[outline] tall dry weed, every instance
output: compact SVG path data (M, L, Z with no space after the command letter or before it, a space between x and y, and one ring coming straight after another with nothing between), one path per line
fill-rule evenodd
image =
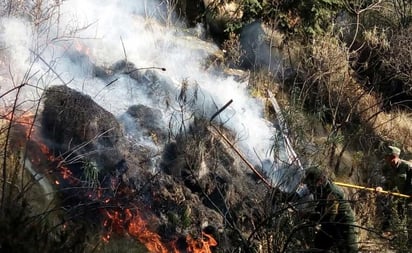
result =
M377 136L381 136L388 141L402 144L406 148L412 147L412 142L410 138L412 129L410 129L411 122L411 118L409 114L398 112L384 112L382 108L383 101L378 94L365 88L363 84L357 81L356 77L350 69L349 60L349 51L337 39L328 37L318 37L313 40L310 53L304 61L305 82L304 86L307 93L316 94L317 103L327 107L333 118L338 124L350 123L355 120L373 130Z

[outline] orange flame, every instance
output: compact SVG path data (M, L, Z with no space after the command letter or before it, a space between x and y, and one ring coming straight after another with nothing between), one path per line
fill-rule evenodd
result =
M34 128L32 127L34 123L34 114L27 112L24 113L20 115L17 115L17 114L10 111L1 116L8 121L12 121L12 123L16 123L24 127L25 127L25 137L28 138L32 135L31 134L34 130Z
M93 57L91 49L84 43L78 40L75 40L74 43L74 49L81 54L82 54L86 56L90 59L94 58Z
M122 234L126 233L139 241L152 253L166 253L170 252L177 253L181 252L172 243L168 248L165 243L163 243L160 235L152 231L148 227L148 223L138 211L137 209L129 209L127 208L120 211L104 211L106 218L103 223L103 226L107 229L107 233L101 237L104 242L109 242L111 238L111 233L114 232L118 234ZM62 179L71 184L75 184L79 179L75 178L69 168L59 163L61 162L60 157L55 157L46 145L42 141L38 140L38 137L32 132L36 129L33 127L34 115L32 114L27 114L17 117L9 113L4 117L9 120L12 120L25 128L26 138L35 142L43 155L51 162L57 162L61 165L58 166ZM217 246L217 241L210 235L202 232L202 237L196 239L189 235L186 238L186 242L187 246L184 252L191 253L212 253L211 248ZM94 194L89 196L97 199L103 197L99 189ZM107 203L111 202L112 198L102 199L102 203ZM32 159L38 159L40 164L40 159L33 154ZM61 184L57 179L53 181L57 185ZM127 193L127 188L123 190Z
M45 143L40 140L38 135L35 134L36 127L34 122L35 116L33 113L28 112L18 115L12 112L8 112L3 115L5 119L11 121L24 129L25 137L25 142L30 141L36 143L36 149L31 149L30 159L31 163L38 165L42 162L46 161L55 162L60 162L59 158L54 156ZM72 174L69 168L61 164L58 167L58 168L63 179L67 180L71 183L74 183L78 181ZM55 179L55 184L60 184L60 182ZM41 151L41 155L37 152L37 151Z
M143 244L144 244L149 251L155 253L167 253L168 251L161 241L161 239L159 235L151 231L147 228L147 224L139 215L135 214L129 209L125 209L123 214L116 211L112 213L105 211L110 221L109 223L105 222L106 225L110 223L111 227L108 229L115 232L120 233L124 231L138 240ZM133 211L137 212L136 210Z
M213 247L217 246L217 241L210 235L203 232L202 233L202 238L198 239L194 239L190 236L189 235L186 239L188 245L187 252L194 253L212 253L210 246L211 247Z
M143 244L144 244L150 253L169 253L168 247L162 242L160 235L152 231L147 228L147 223L138 212L137 210L125 209L123 213L115 211L116 212L111 213L106 210L106 214L110 221L105 220L104 225L108 228L110 232L115 232L119 233L126 232L131 236L135 238ZM202 232L202 238L196 239L188 235L186 238L187 247L185 252L190 253L212 253L211 247L217 246L217 241L210 235ZM171 245L174 253L179 253L179 250L173 245ZM103 237L104 242L109 240L110 234Z
M77 51L84 54L88 56L90 56L90 48L89 48L84 44L78 40L75 40L74 42L74 46Z

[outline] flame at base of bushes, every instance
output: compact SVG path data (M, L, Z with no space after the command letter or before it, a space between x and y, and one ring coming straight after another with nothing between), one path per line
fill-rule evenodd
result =
M168 243L163 242L161 236L150 229L148 224L156 224L149 219L146 219L147 215L143 215L136 206L136 203L127 203L130 208L125 208L123 204L119 202L120 196L104 197L103 190L98 187L89 189L86 193L77 192L79 195L83 194L85 198L100 204L100 207L103 212L103 225L106 231L102 239L107 243L110 239L113 232L122 236L126 234L136 239L146 247L149 252L156 253L167 253L171 252L176 253L180 252L175 241ZM48 171L47 176L54 183L56 187L62 187L63 180L66 186L76 186L82 189L81 184L81 180L74 175L69 166L66 166L62 157L55 157L41 138L36 132L37 129L34 124L35 117L31 114L25 114L17 116L12 113L8 113L4 118L18 128L21 134L21 139L15 140L13 144L21 146L28 143L32 143L28 151L27 155L34 166L38 167L37 170L44 171ZM202 238L194 238L190 235L186 236L183 251L189 253L211 253L211 247L218 246L216 241L210 234L202 233ZM118 190L119 196L128 192L128 186L122 184Z
M137 209L131 209L127 208L122 211L114 211L110 212L106 210L105 211L107 218L104 223L104 226L108 232L102 239L107 242L110 241L111 233L117 233L121 234L126 232L127 234L136 239L146 247L150 252L157 253L166 253L170 252L177 253L181 252L176 247L175 243L171 243L171 245L167 245L163 243L160 236L156 233L149 230L147 226L147 223ZM202 238L195 239L189 235L186 238L186 247L185 252L192 253L212 253L211 247L217 246L217 241L210 235L202 232Z
M205 233L202 233L203 238L199 239L193 239L192 237L188 236L187 236L186 240L188 244L187 252L200 253L210 253L212 252L210 248L210 247L214 247L218 245L217 244L216 240L210 235Z

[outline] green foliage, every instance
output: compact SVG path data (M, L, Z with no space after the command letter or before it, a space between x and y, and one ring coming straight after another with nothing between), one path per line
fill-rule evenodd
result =
M257 0L246 0L243 2L244 12L244 21L251 21L256 18L256 17L262 13L264 6Z
M343 10L344 4L344 0L312 0L308 1L294 0L264 1L266 0L246 0L242 2L243 15L241 20L229 20L225 25L225 33L229 34L234 32L237 33L246 25L257 20L270 24L276 24L280 30L292 36L298 35L306 37L310 37L315 35L322 34L326 31L329 31L337 14Z
M189 227L192 222L192 220L190 216L191 212L189 205L188 207L187 205L184 209L181 217L182 227L185 228Z
M256 20L261 19L258 17L261 17L263 12L263 8L264 6L257 0L244 0L242 3L243 15L241 20L229 20L226 24L225 34L229 35L232 33L238 33L242 28L244 26Z
M169 211L167 214L168 222L174 226L185 228L189 227L191 225L192 221L191 216L190 218L191 212L190 207L186 206L185 206L181 208L183 209L182 210L176 211Z
M83 172L85 179L87 187L94 189L98 187L100 185L98 177L99 175L99 171L95 162L91 161L85 161L83 165Z
M289 32L295 32L302 33L305 35L311 36L322 33L329 30L337 13L341 10L343 4L341 0L323 0L301 1L296 0L294 1L283 1L279 8L281 13L281 19L280 23L283 29Z
M261 20L268 23L277 23L280 29L289 34L302 34L306 36L311 36L322 33L330 28L337 13L342 10L344 5L342 0L312 0L308 1L292 0L268 1L262 1L258 4L256 0L254 1L248 1L244 6L244 13L245 11L243 22L247 23L253 20Z

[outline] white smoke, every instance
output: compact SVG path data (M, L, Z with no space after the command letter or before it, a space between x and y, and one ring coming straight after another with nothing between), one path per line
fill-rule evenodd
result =
M24 73L29 67L30 51L26 50L32 46L33 36L32 38L31 34L30 24L23 20L15 18L3 18L1 21L1 35L0 33L1 47L2 51L7 53L9 60L12 64L10 65L12 73ZM4 69L2 69L2 75L5 74Z
M130 105L141 104L162 110L165 117L165 128L171 115L164 111L167 97L176 98L183 80L199 85L202 96L195 108L208 118L221 106L232 99L233 103L216 119L225 122L225 126L235 131L239 138L238 145L254 165L261 165L261 160L274 161L270 152L272 147L275 130L269 122L264 119L264 107L262 102L250 96L246 83L239 83L232 78L207 72L203 65L207 57L218 49L215 45L195 38L173 18L173 14L167 12L166 6L155 0L86 0L63 1L57 16L43 25L36 25L22 18L1 18L0 41L3 58L0 66L1 84L0 95L10 89L17 83L27 82L40 89L26 87L30 94L40 96L42 89L48 86L66 84L70 87L89 95L100 105L117 116L122 115ZM94 77L92 66L109 66L120 60L126 60L135 64L136 68L155 67L167 68L165 72L158 74L169 81L160 81L155 91L141 85L127 75L117 74L109 80ZM11 96L4 96L1 102L5 104L12 102ZM29 80L24 80L24 75L30 69Z

